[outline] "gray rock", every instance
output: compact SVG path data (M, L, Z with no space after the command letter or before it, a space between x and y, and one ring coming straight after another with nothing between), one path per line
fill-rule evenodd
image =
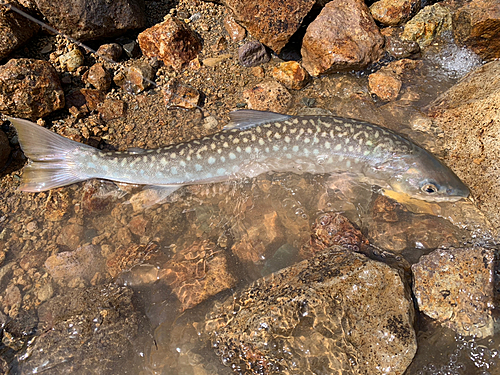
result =
M106 374L123 373L125 368L132 373L140 373L134 365L134 360L139 360L133 347L139 328L139 315L132 302L133 291L127 288L112 285L106 286L101 286L75 290L67 294L55 297L40 306L38 313L40 321L37 332L38 336L33 345L29 360L21 363L21 373L25 374L43 371L56 374Z
M116 0L112 1L100 0L70 0L58 2L57 6L54 6L54 2L50 0L36 0L36 3L41 13L46 17L50 24L60 31L71 36L76 39L81 40L89 40L118 35L123 33L128 30L140 28L145 25L145 10L143 0ZM78 27L75 27L75 22L77 22Z
M433 40L443 32L451 29L452 23L451 13L449 9L439 3L438 3L424 7L412 19L405 24L403 32L400 37L404 40L417 41L421 48L423 48L431 44Z
M234 371L252 374L272 373L295 374L340 373L344 375L353 374L383 374L390 368L390 374L402 374L411 362L416 351L416 340L413 328L413 306L397 271L384 264L370 260L363 255L350 252L340 247L332 247L314 257L259 280L246 289L214 307L213 311L207 315L205 328L210 337L214 348L224 364L232 367Z
M257 41L250 41L242 45L238 50L238 56L240 64L246 67L252 67L261 65L270 61L270 55L263 44Z
M445 326L454 330L464 336L488 337L494 333L491 311L494 305L494 263L495 259L494 250L482 248L467 248L463 249L436 250L428 255L422 257L418 263L412 266L414 281L413 289L420 310L430 317L439 321Z
M40 117L43 117L56 110L64 107L65 103L64 95L59 78L56 71L51 64L45 61L21 58L22 59L11 59L4 65L0 67L0 112L8 115L35 120Z

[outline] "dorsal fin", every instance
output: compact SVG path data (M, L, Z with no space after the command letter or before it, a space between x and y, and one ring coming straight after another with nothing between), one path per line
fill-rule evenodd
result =
M268 111L263 111L251 110L248 109L244 110L240 110L234 111L229 114L230 118L230 122L224 127L224 130L233 129L238 129L243 130L255 126L267 123L283 121L288 119L292 116L272 112Z

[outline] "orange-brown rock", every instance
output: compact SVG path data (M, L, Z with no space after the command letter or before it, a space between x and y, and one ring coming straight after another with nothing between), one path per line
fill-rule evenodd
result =
M271 73L274 79L275 79L289 89L299 90L307 85L311 78L305 69L298 63L294 61L289 61L281 63L276 67L274 67Z
M454 14L453 19L453 31L456 41L466 45L484 59L496 59L500 58L500 2L497 0L474 0L467 3Z
M170 16L168 16L163 22L155 25L139 34L138 39L140 47L144 55L150 58L156 57L162 60L166 66L171 66L177 70L181 69L184 65L195 58L201 50L202 46L199 37L182 21Z
M0 67L0 112L8 115L35 120L40 117L43 117L56 110L64 108L65 102L64 95L58 75L56 71L49 62L32 59L21 58L19 59L11 59L4 65Z
M233 42L239 42L243 40L245 38L246 34L246 30L241 26L237 23L231 15L227 15L224 19L224 26L226 31Z
M315 0L289 0L285 1L275 0L224 0L225 5L232 11L234 19L240 24L254 37L277 53L284 47L290 38L298 29L304 18L309 12L315 3Z
M379 0L371 5L370 8L371 13L374 19L384 25L391 26L397 26L409 20L420 8L420 1L416 0Z
M313 76L333 71L343 71L363 68L372 62L378 60L382 53L382 48L384 44L384 39L364 2L360 0L333 0L326 5L318 16L309 26L304 37L301 51L303 59L303 67Z
M248 104L248 108L258 110L279 112L284 114L290 105L292 99L291 95L285 87L276 81L265 81L243 92L243 97Z

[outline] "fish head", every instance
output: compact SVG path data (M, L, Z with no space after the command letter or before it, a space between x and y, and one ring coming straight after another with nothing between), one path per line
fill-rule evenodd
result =
M394 191L404 193L411 197L431 202L452 202L469 197L470 193L469 189L450 168L443 164L431 154L423 149L419 148L416 153L408 158L405 163L408 168L403 169L390 180L389 184Z

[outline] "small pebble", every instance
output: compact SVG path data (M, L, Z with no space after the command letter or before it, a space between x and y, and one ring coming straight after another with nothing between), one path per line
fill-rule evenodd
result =
M82 52L78 49L74 49L65 54L60 56L58 60L61 67L62 68L67 71L71 72L76 71L79 67L83 65L84 61L84 57Z
M116 43L108 43L110 44L105 44L101 45L97 51L97 55L107 60L110 60L115 62L119 60L123 52L123 50L120 44Z

